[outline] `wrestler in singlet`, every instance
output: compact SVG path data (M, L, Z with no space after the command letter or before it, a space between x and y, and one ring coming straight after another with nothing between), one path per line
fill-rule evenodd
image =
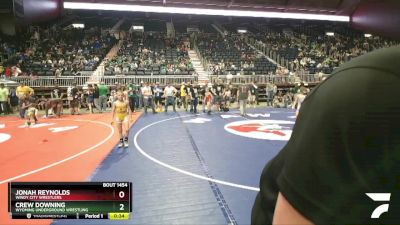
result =
M129 120L128 113L128 106L129 108L128 102L124 101L122 101L118 100L114 102L115 106L115 111L116 115L115 119L117 123L121 123Z

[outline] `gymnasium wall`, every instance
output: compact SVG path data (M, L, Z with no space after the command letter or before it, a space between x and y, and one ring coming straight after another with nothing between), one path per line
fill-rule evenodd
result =
M353 14L352 17L352 27L369 33L376 34L397 39L400 39L400 0L381 0L379 1L371 1L364 3L360 4Z
M62 0L14 0L14 10L18 23L27 24L46 21L54 19L61 15L62 7Z
M11 36L15 35L16 32L15 27L15 22L14 15L10 13L6 13L8 14L1 14L0 17L0 31L1 33L6 35Z

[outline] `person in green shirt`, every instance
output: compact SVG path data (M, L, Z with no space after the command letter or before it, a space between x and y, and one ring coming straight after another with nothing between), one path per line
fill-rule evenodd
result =
M135 112L135 98L137 98L137 89L136 85L132 84L129 84L128 87L128 92L129 106L131 110L131 112Z
M0 113L3 114L7 114L9 110L8 109L9 92L8 87L7 89L3 83L1 83L0 86Z
M102 112L106 111L107 107L107 102L109 91L108 85L107 87L104 83L105 82L101 82L101 83L98 88L99 88L99 102L100 112Z

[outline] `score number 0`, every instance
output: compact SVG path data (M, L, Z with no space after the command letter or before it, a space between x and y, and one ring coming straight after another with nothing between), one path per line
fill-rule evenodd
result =
M118 195L122 200L125 196L125 195L124 191L120 191ZM121 203L120 206L120 210L123 211L124 209L124 204Z

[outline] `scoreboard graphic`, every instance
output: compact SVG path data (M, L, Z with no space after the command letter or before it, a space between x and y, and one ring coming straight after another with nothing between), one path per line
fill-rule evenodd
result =
M129 219L132 209L132 182L65 182L61 183L51 182L12 182L8 184L9 203L8 210L13 219L100 219L123 220Z

